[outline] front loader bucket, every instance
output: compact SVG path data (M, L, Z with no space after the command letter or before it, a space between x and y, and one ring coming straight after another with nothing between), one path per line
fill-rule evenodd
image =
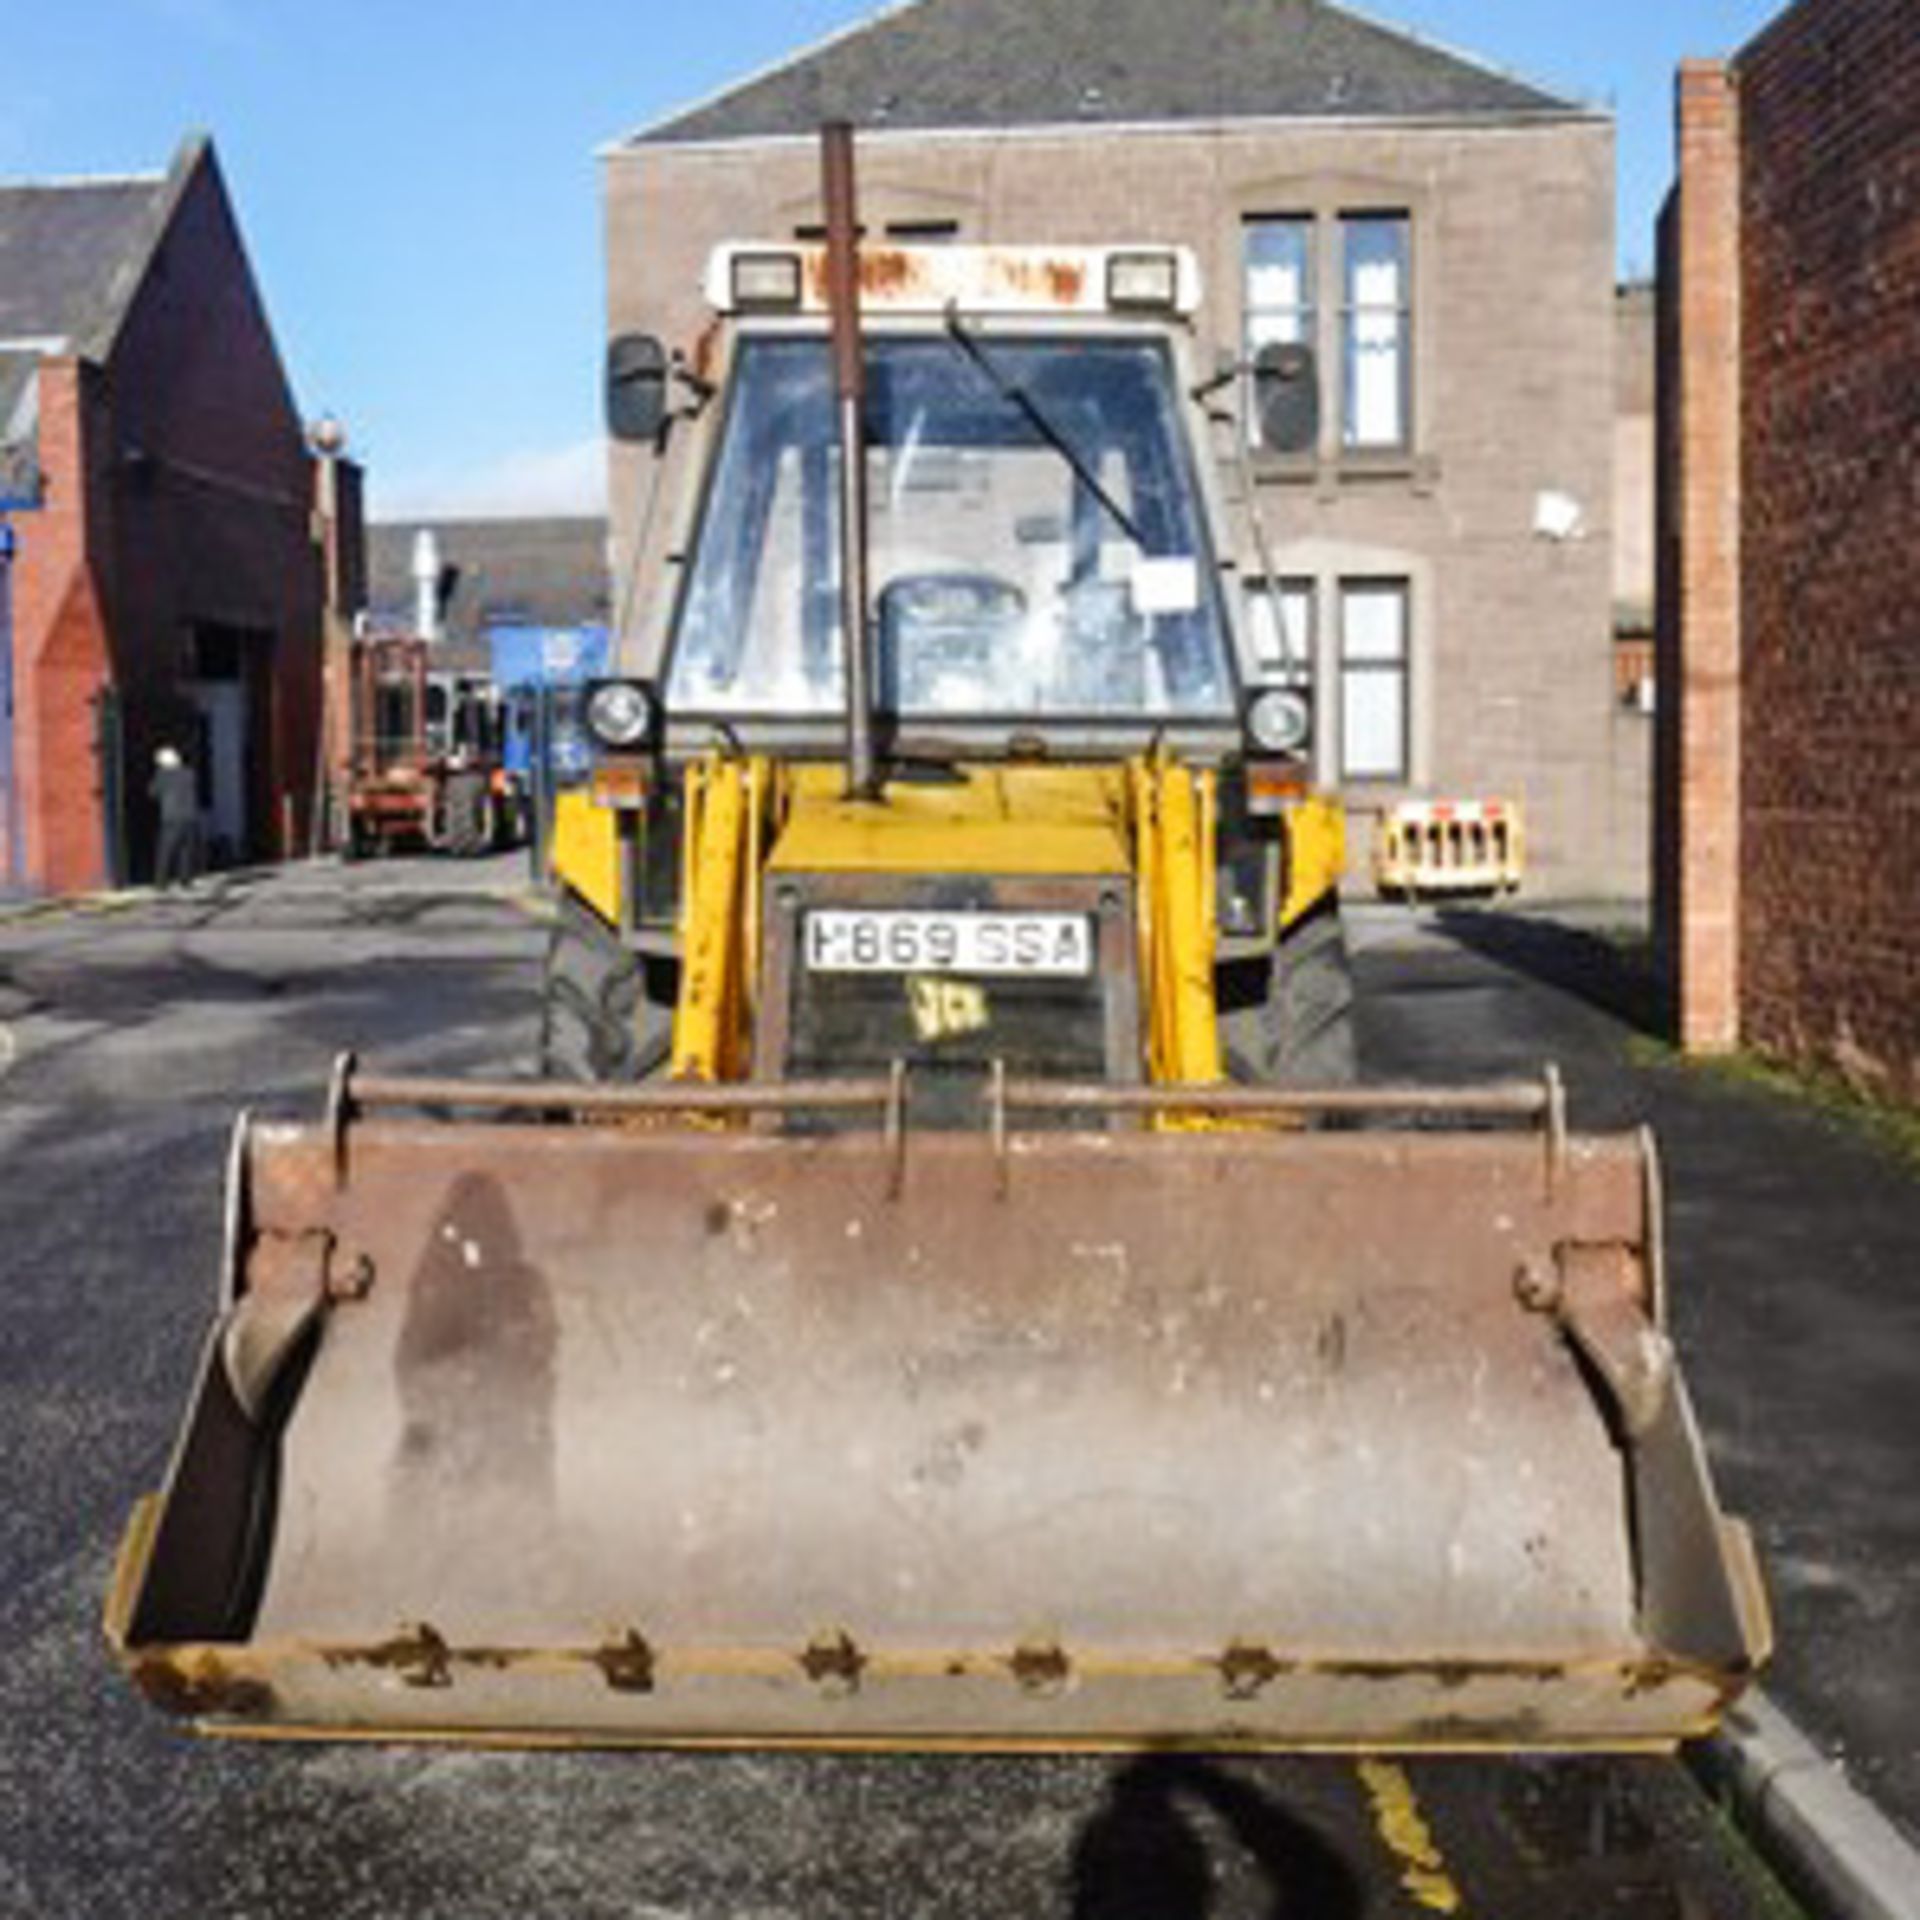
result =
M1083 1112L1072 1130L907 1133L899 1125L806 1133L652 1113L642 1091L596 1097L618 1125L359 1119L344 1098L327 1128L243 1127L236 1143L228 1292L166 1489L135 1512L109 1605L109 1632L134 1679L165 1708L251 1731L637 1743L1521 1747L1658 1746L1709 1727L1765 1649L1765 1613L1742 1528L1720 1517L1660 1320L1655 1178L1643 1139L1415 1127L1313 1132L1249 1125L1166 1133ZM593 1106L596 1096L551 1087L518 1103Z

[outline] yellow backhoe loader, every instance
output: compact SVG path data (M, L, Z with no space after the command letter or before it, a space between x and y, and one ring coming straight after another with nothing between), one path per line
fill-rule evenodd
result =
M1213 443L1254 408L1271 443L1312 439L1312 363L1285 347L1230 375L1196 364L1197 267L1181 249L860 248L846 136L828 136L828 244L722 248L709 273L715 323L693 360L627 337L609 353L610 426L660 450L618 676L592 689L593 780L561 803L543 1079L518 1084L393 1080L342 1062L322 1125L240 1125L218 1316L171 1474L129 1526L107 1614L118 1657L151 1699L213 1727L269 1733L665 1744L1308 1747L1656 1747L1708 1728L1766 1652L1767 1615L1745 1530L1719 1513L1667 1330L1657 1170L1647 1138L1571 1135L1556 1080L1446 1090L1356 1083L1339 915L1340 811L1310 789L1308 691L1257 681Z

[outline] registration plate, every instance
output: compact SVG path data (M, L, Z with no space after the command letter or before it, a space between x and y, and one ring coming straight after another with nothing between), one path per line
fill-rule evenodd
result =
M811 971L829 973L940 973L1084 978L1092 969L1092 936L1087 916L1072 913L875 910L814 910L806 916L804 939L805 962Z

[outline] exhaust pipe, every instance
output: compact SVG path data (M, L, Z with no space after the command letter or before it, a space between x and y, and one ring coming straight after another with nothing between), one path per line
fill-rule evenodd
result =
M864 429L864 376L859 307L858 229L854 179L853 134L849 123L835 121L822 128L823 187L827 230L827 282L840 431L842 624L845 641L847 795L852 798L877 799L879 786L874 744L871 641L867 583L868 534Z

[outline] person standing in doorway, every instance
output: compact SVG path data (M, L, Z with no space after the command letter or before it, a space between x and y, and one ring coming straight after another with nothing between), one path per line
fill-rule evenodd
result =
M198 784L195 771L171 745L164 745L157 749L149 792L158 809L159 823L156 881L163 890L173 886L190 887L198 875L201 857L201 828Z

